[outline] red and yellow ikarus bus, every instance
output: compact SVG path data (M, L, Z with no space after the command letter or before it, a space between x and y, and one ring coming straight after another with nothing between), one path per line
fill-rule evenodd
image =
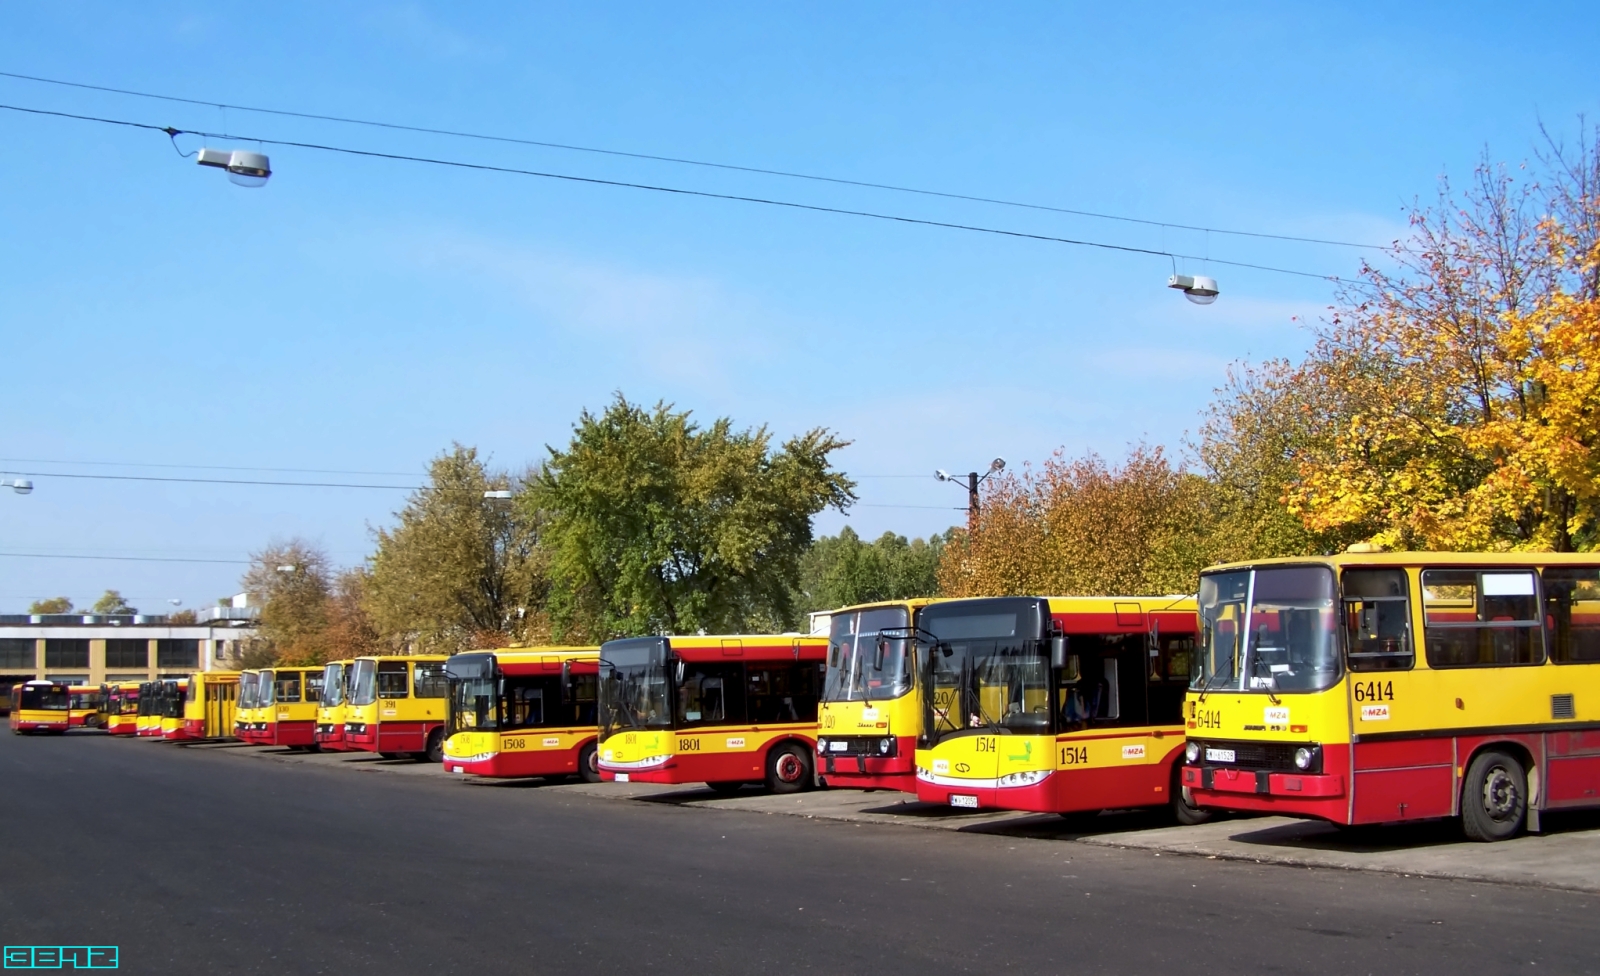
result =
M257 722L260 711L258 706L260 671L255 669L246 669L239 672L239 686L235 709L234 735L242 741L251 744L257 744Z
M12 686L9 725L14 734L49 733L65 733L70 725L70 693L68 684L43 680L32 680Z
M1203 806L1316 818L1346 826L1456 816L1472 840L1500 840L1537 826L1542 811L1600 805L1600 554L1351 552L1335 556L1270 560L1210 568L1200 576L1198 665L1189 696L1184 783Z
M256 687L258 713L256 739L257 744L310 750L316 746L315 730L324 672L323 666L281 666L259 670Z
M347 748L378 753L386 758L408 757L438 763L443 761L444 725L449 688L445 672L446 655L418 655L414 656L374 656L355 658L350 683L350 698L346 713L345 736Z
M140 682L119 682L108 686L105 723L106 730L112 735L134 735L136 731L140 697Z
M916 633L925 713L916 756L917 796L924 801L969 808L992 808L1093 816L1103 809L1170 806L1181 823L1201 822L1207 814L1184 799L1177 772L1184 744L1183 706L1196 627L1193 597L1008 597L944 601L923 608Z
M161 738L161 724L163 705L161 680L140 683L136 719L136 736L143 738Z
M70 705L69 714L70 728L98 728L103 726L106 692L104 686L74 685L69 688Z
M818 705L828 641L820 636L735 636L649 637L610 641L601 647L599 702L599 764L602 780L672 783L704 782L718 792L733 792L746 783L763 783L775 793L794 792L812 787Z
M321 698L318 705L314 738L319 751L345 751L349 748L345 741L344 730L353 660L342 660L326 664L323 674Z
M176 738L184 723L184 705L190 684L188 677L177 679L164 679L159 682L160 688L161 716L159 726L159 735L161 739L168 740Z
M170 740L196 740L220 738L233 735L239 679L239 672L227 671L194 672L189 678L183 702L181 724L172 732L163 735Z
M923 716L913 649L920 614L931 600L901 600L848 607L832 612L826 673L820 705L817 746L819 783L830 788L890 789L916 793L915 752Z
M514 648L472 652L451 656L446 665L451 692L443 764L448 771L491 777L561 777L576 775L591 783L600 780L596 759L598 646Z

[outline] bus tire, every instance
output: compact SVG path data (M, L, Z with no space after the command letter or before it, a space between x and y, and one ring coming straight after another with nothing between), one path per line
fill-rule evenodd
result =
M791 742L775 746L768 754L766 766L766 784L769 792L776 794L786 794L804 791L811 786L813 778L810 750L802 749Z
M1481 842L1499 841L1517 836L1525 826L1527 810L1527 775L1520 761L1506 752L1486 751L1474 758L1463 781L1461 800L1461 819L1463 830L1468 839Z
M1179 825L1194 826L1209 822L1214 816L1213 811L1202 808L1194 804L1189 789L1181 783L1181 768L1175 767L1172 785L1172 800L1170 806L1173 818Z
M442 726L431 731L427 737L425 750L421 757L424 761L435 764L442 764L443 760L444 731Z
M596 742L590 742L581 749L578 758L578 777L582 782L591 783L597 783L601 781L600 771L598 765L598 751Z
M738 792L745 784L740 781L718 781L716 782L707 782L705 785L717 794L725 796L730 796Z

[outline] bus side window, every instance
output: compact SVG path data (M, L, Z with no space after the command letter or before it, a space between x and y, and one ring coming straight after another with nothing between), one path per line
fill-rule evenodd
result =
M301 681L299 672L280 673L276 681L276 701L280 703L298 703L301 699Z
M1551 567L1542 572L1545 595L1545 622L1550 634L1552 660L1558 664L1600 662L1600 567Z
M1531 570L1483 570L1479 569L1424 569L1422 579L1428 665L1434 668L1536 665L1544 662L1543 628L1537 601L1536 574Z
M420 662L415 665L415 698L448 698L448 680L443 662Z
M408 664L404 661L379 661L377 665L376 683L378 698L397 699L407 697L409 692Z
M1352 672L1411 669L1416 663L1410 629L1409 589L1405 571L1398 569L1351 569L1343 573L1343 594L1348 664Z

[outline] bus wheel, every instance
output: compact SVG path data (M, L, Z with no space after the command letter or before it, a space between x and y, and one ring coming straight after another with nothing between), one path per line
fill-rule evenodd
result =
M768 753L766 783L770 792L780 794L794 793L809 789L813 775L809 750L803 750L792 744L784 744L773 749Z
M601 782L601 778L598 764L596 743L590 742L580 750L578 761L578 772L579 778L582 782L593 783Z
M739 781L720 781L716 782L707 782L705 785L717 794L725 796L730 796L736 793L743 787L744 783Z
M1211 820L1213 816L1212 811L1199 807L1192 802L1192 796L1189 789L1181 784L1181 770L1173 777L1171 811L1174 819L1179 825L1190 826L1202 824Z
M425 752L422 757L427 763L442 764L443 758L444 731L442 726L431 731L426 741Z
M1506 753L1491 751L1478 755L1471 764L1462 785L1461 817L1464 833L1470 840L1487 842L1508 839L1522 832L1526 817L1527 791L1526 774L1520 762Z

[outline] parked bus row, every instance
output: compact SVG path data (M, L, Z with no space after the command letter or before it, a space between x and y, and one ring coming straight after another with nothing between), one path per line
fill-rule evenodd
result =
M1179 823L1199 824L1217 810L1314 818L1346 826L1457 816L1469 838L1496 841L1539 826L1542 812L1600 805L1600 557L1578 554L1351 553L1216 566L1201 573L1197 597L1016 597L891 601L834 610L827 635L640 636L587 647L507 648L445 656L365 657L325 665L214 673L104 689L99 723L112 733L180 738L234 736L248 743L427 759L456 774L486 777L577 777L591 781L704 784L721 793L756 783L777 794L812 788L894 790L957 808L1052 812L1076 819L1108 809L1167 807ZM59 682L35 681L13 688L13 731L65 731L83 697Z

